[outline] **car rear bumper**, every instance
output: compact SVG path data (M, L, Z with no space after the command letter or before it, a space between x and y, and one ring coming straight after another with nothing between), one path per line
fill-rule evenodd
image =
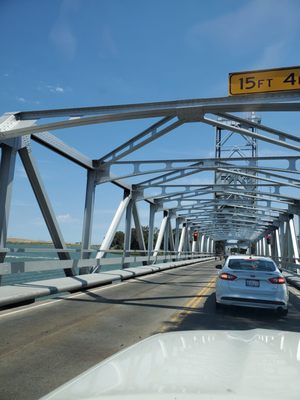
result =
M240 297L232 296L224 296L217 299L218 304L231 305L245 307L260 308L276 310L279 308L286 309L288 308L288 304L286 301L280 300L275 300L257 299Z

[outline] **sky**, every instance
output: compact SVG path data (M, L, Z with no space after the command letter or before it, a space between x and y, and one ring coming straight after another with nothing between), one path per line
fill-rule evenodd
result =
M228 76L230 72L299 65L300 2L296 0L214 0L208 1L184 0L0 0L0 114L13 111L149 102L195 98L228 96ZM66 242L79 242L81 238L86 176L86 171L37 144L32 144L33 153ZM188 124L138 151L135 157L139 159L195 158L214 156L214 128L198 124ZM98 125L52 132L57 136L91 158L99 158L118 145L149 126L153 120L141 120ZM48 233L20 160L17 161L8 234L12 237L49 240ZM92 241L100 244L122 197L121 189L109 183L97 186ZM263 115L263 123L294 133L299 125L298 116ZM148 205L139 204L142 223L147 226ZM274 154L273 147L263 144L259 146L263 154ZM208 182L212 176L201 174L201 182ZM189 182L200 182L194 176ZM277 148L277 154L282 154L283 149Z

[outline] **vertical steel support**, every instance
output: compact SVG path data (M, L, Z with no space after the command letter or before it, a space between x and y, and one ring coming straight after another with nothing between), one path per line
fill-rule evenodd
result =
M186 228L186 223L183 223L182 229L181 232L180 240L178 248L178 257L181 257L181 254L184 250L185 239L187 227Z
M275 229L272 233L271 239L270 250L270 257L276 257L276 236Z
M175 246L173 232L171 220L171 218L169 218L169 247L171 252L174 252L175 250ZM173 253L172 256L174 255Z
M86 259L90 258L90 252L84 252L85 249L89 249L91 244L92 225L94 208L95 192L96 184L95 180L96 176L96 172L93 170L87 170L87 179L86 192L85 203L83 224L82 239L81 249L82 251L82 258ZM90 267L81 267L80 270L80 274L90 273Z
M131 198L127 205L125 215L125 225L124 244L124 256L126 257L130 255L131 243L131 239L132 219L132 215L133 201Z
M192 244L192 253L196 253L197 250L196 249L197 245L197 241L194 241L193 239Z
M166 226L164 236L164 255L167 259L169 247L169 224L170 218L168 217Z
M270 257L272 257L272 251L271 244L267 244L267 248L268 254L266 254Z
M137 207L136 203L133 199L132 209L132 213L135 227L136 231L137 240L139 245L139 250L147 251L146 250L145 243L144 239L143 230L141 225Z
M202 234L200 248L200 253L204 253L204 248L205 238L205 234Z
M106 253L109 249L114 237L116 231L123 215L131 199L131 195L129 192L125 192L123 200L121 201L119 206L108 230L100 247L96 256L96 259L100 259L104 257Z
M160 250L163 238L165 233L168 220L168 212L166 211L164 211L164 213L160 228L156 243L154 250L154 257L157 257L158 253Z
M263 256L267 256L266 244L266 240L264 236L262 239L262 254Z
M289 221L289 225L291 237L293 251L293 255L294 261L296 264L300 264L299 257L299 252L296 235L295 227L294 223L293 216L290 216Z
M202 235L199 231L198 233L197 244L196 249L197 253L200 253L200 245L202 237Z
M288 240L289 242L288 231L289 231L287 221L282 222L282 224L283 228L280 235L282 240L281 243L282 253L282 257L283 267L286 267L288 260Z
M62 249L66 249L65 243L56 218L55 214L48 197L34 160L30 151L27 147L19 149L19 154L33 190L41 211L46 224L48 229L55 248ZM69 252L59 252L58 257L62 260L67 260L71 259ZM76 272L73 268L68 268L64 270L66 276L73 276Z
M276 248L276 255L278 259L279 264L281 261L281 247L280 242L279 229L278 227L275 231Z
M178 251L179 241L179 227L181 218L176 218L175 235L175 243L174 245L176 253Z
M150 262L150 258L152 254L153 249L154 233L154 222L156 210L156 206L154 204L150 204L149 217L149 222L148 241L148 265Z
M211 244L210 253L212 253L213 255L214 251L214 241L215 240L211 239Z
M211 238L209 237L208 237L206 245L206 253L209 253L210 251L210 242Z
M285 227L285 223L284 221L280 221L279 228L279 234L280 244L281 254L283 254L284 237Z
M11 205L11 200L15 167L16 155L16 149L9 146L2 144L2 151L0 169L0 182L1 186L0 193L0 246L2 249L6 247L8 224ZM5 253L0 253L0 262L3 262L5 258Z
M187 224L186 234L185 239L185 243L184 248L185 252L191 252L191 245L190 240L191 242L191 230L189 225Z
M288 263L293 263L293 259L294 255L292 242L290 226L289 221L289 219L286 224L286 230L287 248L287 253Z

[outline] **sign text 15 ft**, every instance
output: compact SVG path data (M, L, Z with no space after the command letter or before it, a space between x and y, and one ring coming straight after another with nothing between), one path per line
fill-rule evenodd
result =
M283 91L300 90L300 67L291 67L287 68L254 71L231 73L229 75L229 94L232 95L248 94L272 92Z

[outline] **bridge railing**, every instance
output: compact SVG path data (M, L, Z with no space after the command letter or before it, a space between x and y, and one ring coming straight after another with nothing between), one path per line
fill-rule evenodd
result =
M295 274L300 275L300 258L294 258L282 257L272 257L274 260L283 270L294 273Z
M116 269L140 266L175 261L210 257L214 257L214 253L184 252L166 251L152 252L150 253L139 250L126 251L120 250L103 250L104 256L98 260L96 256L98 249L83 249L69 248L65 249L47 248L16 248L10 248L0 249L0 253L5 253L6 255L4 262L0 263L0 281L2 285L16 283L21 283L30 280L40 280L60 277L64 276L64 270L69 269L73 271L74 275L85 273L105 271ZM58 259L58 253L68 253L71 259L63 260Z

